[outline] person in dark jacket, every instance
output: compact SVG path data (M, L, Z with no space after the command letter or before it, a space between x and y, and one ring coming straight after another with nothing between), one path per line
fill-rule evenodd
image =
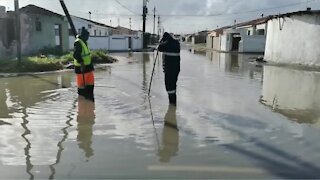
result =
M175 105L177 100L176 101L177 84L178 76L180 72L180 45L179 41L173 38L169 33L165 32L162 39L161 38L160 44L158 48L159 51L163 53L163 70L165 74L165 84L169 99L170 104Z
M94 101L94 67L92 62L90 50L87 42L89 38L89 32L83 27L81 31L81 35L76 38L74 45L74 58L75 72L77 76L76 79L77 77L78 94L85 97L86 99Z

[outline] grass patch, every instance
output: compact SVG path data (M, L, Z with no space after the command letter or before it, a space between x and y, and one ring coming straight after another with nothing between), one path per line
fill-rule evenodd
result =
M12 73L33 72L41 72L52 71L61 70L65 69L66 65L73 63L74 59L73 58L73 53L70 53L59 57L51 56L40 56L24 57L20 63L16 60L0 60L0 72L7 73ZM104 51L98 50L100 51L92 51L92 60L94 64L111 63L117 62L117 60L107 55L105 51Z

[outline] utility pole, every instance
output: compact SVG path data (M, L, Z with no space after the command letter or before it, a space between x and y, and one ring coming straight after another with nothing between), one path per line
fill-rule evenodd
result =
M156 7L155 6L153 11L154 13L154 19L153 26L154 24L153 29L153 34L155 34L155 25L156 13L155 15L156 11Z
M158 34L157 32L158 42L160 39L160 15L158 15Z
M89 20L91 20L91 14L92 14L90 10L89 12Z
M154 41L156 41L155 34L155 25L156 13L155 15L156 11L156 7L155 6L153 11L154 13L153 29L153 32L152 37L153 43L157 43Z
M21 30L20 17L19 4L19 0L14 0L15 11L16 19L16 33L17 49L17 57L19 64L21 61Z
M118 18L118 26L120 26L120 18Z
M129 18L129 22L130 32L132 29L132 23L131 18Z
M143 0L143 16L142 14L143 18L143 29L142 27L143 31L143 48L147 48L147 43L145 34L146 32L146 17L148 12L147 5L147 0Z

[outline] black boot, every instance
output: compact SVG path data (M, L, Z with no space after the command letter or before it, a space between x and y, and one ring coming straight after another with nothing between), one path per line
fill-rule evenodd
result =
M95 98L94 100L94 86L93 85L90 85L86 86L86 98L85 96L86 99L94 102Z
M86 97L84 96L86 96L85 89L78 88L78 95Z
M176 104L176 94L169 94L169 103L175 106L176 106L177 102Z

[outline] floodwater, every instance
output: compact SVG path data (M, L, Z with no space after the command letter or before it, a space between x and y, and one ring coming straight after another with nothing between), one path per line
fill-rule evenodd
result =
M244 55L222 54L211 52L204 54L183 50L178 87L178 107L169 106L165 90L161 63L156 63L156 72L153 83L150 102L146 96L153 64L154 53L135 53L115 54L121 57L121 62L96 71L96 87L95 92L96 102L92 103L77 97L73 73L65 73L5 78L0 78L0 179L86 179L131 178L139 179L154 178L160 179L201 178L320 178L320 76L319 72L272 66L259 67L249 63L256 55Z

